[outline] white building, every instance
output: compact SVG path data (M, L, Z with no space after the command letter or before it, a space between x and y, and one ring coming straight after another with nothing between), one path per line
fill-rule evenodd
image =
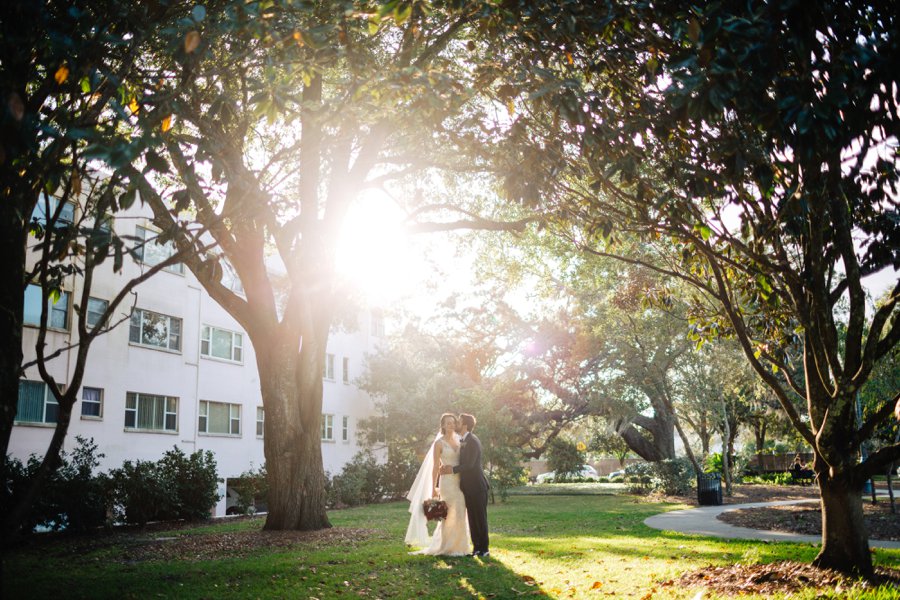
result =
M207 295L194 276L179 264L152 277L137 288L136 299L122 303L117 320L123 322L93 343L64 449L70 452L78 435L93 439L103 454L100 472L119 467L126 460L156 460L175 445L188 454L200 449L213 451L220 478L228 479L264 464L262 401L254 350L248 337L234 319ZM374 413L373 402L353 384L364 366L364 356L384 333L381 321L361 314L357 332L334 332L329 339L324 384L322 441L324 469L336 475L359 449L356 435L358 422ZM10 443L10 454L24 461L32 452L43 457L52 434L58 408L35 367L30 367L20 385L17 416ZM168 247L147 244L141 262L126 257L122 274L112 273L112 259L96 272L88 311L97 316L125 282L168 255ZM77 341L72 300L80 297L82 278L71 277L62 297L50 307L46 355ZM23 345L26 364L35 357L41 298L38 287L30 285L25 298L25 327ZM136 208L129 216L117 218L114 226L119 234L153 235L150 221ZM69 382L74 356L66 353L48 363L48 370L60 382ZM226 505L224 482L215 514L225 514ZM128 318L133 301L135 311Z

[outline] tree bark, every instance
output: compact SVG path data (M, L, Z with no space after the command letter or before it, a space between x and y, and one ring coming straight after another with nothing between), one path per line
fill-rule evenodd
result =
M315 343L310 339L304 340L300 352L278 341L276 334L265 337L250 337L258 350L257 358L265 416L264 447L269 488L268 513L264 528L268 530L316 530L331 527L325 508L325 479L321 449L321 416L322 396L321 361L315 354L320 346L324 354L324 343Z
M631 450L649 462L657 462L663 460L675 458L675 448L674 444L675 436L673 420L667 415L656 414L652 418L641 415L637 415L633 422L617 428L617 432L622 438ZM646 431L647 436L638 430L635 425Z
M863 514L861 493L862 485L853 485L846 478L829 478L827 473L823 473L820 468L823 464L817 459L816 468L820 485L822 516L822 548L813 563L817 567L828 568L864 577L871 577L874 571Z
M23 357L22 336L26 241L27 234L20 212L24 210L23 203L15 202L10 196L6 196L0 204L0 255L3 259L0 263L0 278L4 283L0 288L0 305L3 309L0 313L0 334L3 350L0 354L0 403L0 451L4 457L7 453L9 442L16 413L20 372ZM0 466L0 474L5 478L5 467ZM6 182L5 176L1 179Z

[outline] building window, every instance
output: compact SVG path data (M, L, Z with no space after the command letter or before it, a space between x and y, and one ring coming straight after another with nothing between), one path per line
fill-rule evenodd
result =
M334 441L334 415L326 414L322 414L322 426L321 439L324 441Z
M156 347L180 352L181 346L180 342L182 323L181 319L141 309L135 309L131 317L129 338L130 342L142 345Z
M81 414L83 418L99 419L102 418L102 389L84 386L82 392L82 399Z
M99 323L103 315L106 311L109 305L108 301L92 297L88 299L86 317L88 326L93 328Z
M54 197L49 197L49 212L47 212L47 196L41 193L32 214L32 220L44 225L48 223L48 214L51 218L55 213L60 200ZM68 225L74 223L75 205L67 201L62 208L55 226Z
M178 398L172 397L128 392L126 398L125 429L137 430L177 432L178 409Z
M378 313L373 313L371 316L371 335L375 337L384 337L385 333L384 324L384 320L382 315Z
M54 424L58 421L59 406L55 397L46 383L38 381L19 380L17 411L15 418L15 422L32 423L45 423Z
M326 359L323 372L323 377L330 380L334 380L335 375L334 370L334 362L335 357L334 354L326 354Z
M349 384L349 357L344 357L342 361L342 380L344 384Z
M342 438L341 438L343 442L349 442L349 416L343 416L342 419Z
M264 437L264 407L257 407L256 416L256 433L257 437L262 438Z
M48 296L47 303L47 309L48 313L47 324L49 328L68 330L68 321L70 292L62 291L54 302L53 295ZM40 326L42 308L42 290L40 286L29 284L25 290L23 323L29 325Z
M170 241L163 243L158 242L159 233L144 227L138 226L136 229L136 234L139 239L143 240L143 244L138 244L135 250L135 255L139 261L148 266L154 266L166 260L177 253L174 244ZM180 274L184 274L184 266L181 262L167 266L164 270Z
M242 362L242 334L205 325L201 328L201 355L207 357L213 357L236 362Z
M234 435L236 436L240 435L240 405L225 403L205 401L200 401L199 414L199 422L198 431L202 433Z

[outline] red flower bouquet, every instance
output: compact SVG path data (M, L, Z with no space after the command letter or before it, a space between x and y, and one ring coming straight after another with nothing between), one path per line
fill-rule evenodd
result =
M448 512L447 503L442 500L433 498L431 499L426 499L423 504L424 513L428 521L442 520L447 516Z

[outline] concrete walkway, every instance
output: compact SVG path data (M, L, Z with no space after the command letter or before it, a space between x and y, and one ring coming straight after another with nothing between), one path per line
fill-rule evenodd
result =
M718 519L717 515L728 511L815 502L819 499L806 499L714 506L704 506L683 510L672 511L652 516L645 520L644 524L654 529L672 531L683 533L734 539L748 539L783 542L795 542L815 544L821 544L821 536L802 535L783 532L758 530L734 526ZM900 541L884 541L869 539L869 547L900 549Z

